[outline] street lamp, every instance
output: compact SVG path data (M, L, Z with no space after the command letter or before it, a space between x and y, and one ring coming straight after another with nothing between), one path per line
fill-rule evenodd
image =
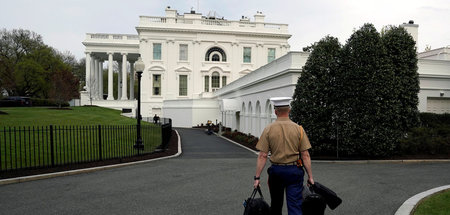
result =
M138 150L138 154L139 152L139 150L143 150L144 148L144 146L142 142L141 133L141 118L142 120L141 113L141 81L142 73L145 68L145 65L141 58L142 57L139 57L135 64L135 69L137 74L138 80L138 89L137 104L138 102L137 114L136 119L137 117L137 138L136 143L134 146L134 148Z

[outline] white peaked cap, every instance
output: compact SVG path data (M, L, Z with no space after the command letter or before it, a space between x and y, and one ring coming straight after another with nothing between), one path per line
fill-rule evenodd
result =
M272 103L274 107L290 106L290 103L292 99L291 97L272 97L274 98L270 98L270 100Z

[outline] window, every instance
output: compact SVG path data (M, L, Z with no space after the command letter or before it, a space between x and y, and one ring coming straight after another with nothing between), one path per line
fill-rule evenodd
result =
M220 56L218 54L214 54L211 59L213 60L211 61L220 61Z
M268 63L273 62L271 61L275 60L275 48L269 48L268 51Z
M205 76L205 92L209 92L209 76Z
M220 88L220 74L218 72L214 72L212 75L211 80L212 83L211 84L212 86L210 87L215 88Z
M226 76L222 76L222 87L226 86L227 84L227 77Z
M186 44L180 44L179 49L179 60L182 61L187 61L188 59L188 45Z
M153 95L161 95L161 75L153 75Z
M187 75L180 75L179 78L179 96L187 96Z
M251 47L244 47L243 54L243 62L246 63L251 63Z
M220 58L222 62L226 62L226 55L223 49L222 49L218 47L213 47L208 50L205 55L205 61L216 61L213 59L217 59L218 58L214 56L217 55L219 57L217 61L220 61Z
M153 60L161 60L161 43L153 43Z

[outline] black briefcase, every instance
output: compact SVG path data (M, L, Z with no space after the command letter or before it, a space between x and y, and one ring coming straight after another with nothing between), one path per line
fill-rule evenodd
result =
M269 215L270 213L270 209L269 205L265 201L259 186L258 187L254 189L251 195L248 199L244 201L244 215ZM259 192L260 198L255 198L257 192L258 194Z
M329 208L333 210L337 207L342 203L342 200L338 197L336 193L327 187L317 182L315 182L312 186L314 192L322 196L329 207Z
M326 204L324 198L320 195L314 192L313 188L305 185L303 189L303 196L302 209L303 215L324 215Z

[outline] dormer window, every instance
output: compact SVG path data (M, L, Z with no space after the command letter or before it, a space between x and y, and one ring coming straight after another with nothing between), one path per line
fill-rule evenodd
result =
M206 53L205 57L205 61L226 62L226 55L222 48L216 47L212 47L214 48L210 48Z

